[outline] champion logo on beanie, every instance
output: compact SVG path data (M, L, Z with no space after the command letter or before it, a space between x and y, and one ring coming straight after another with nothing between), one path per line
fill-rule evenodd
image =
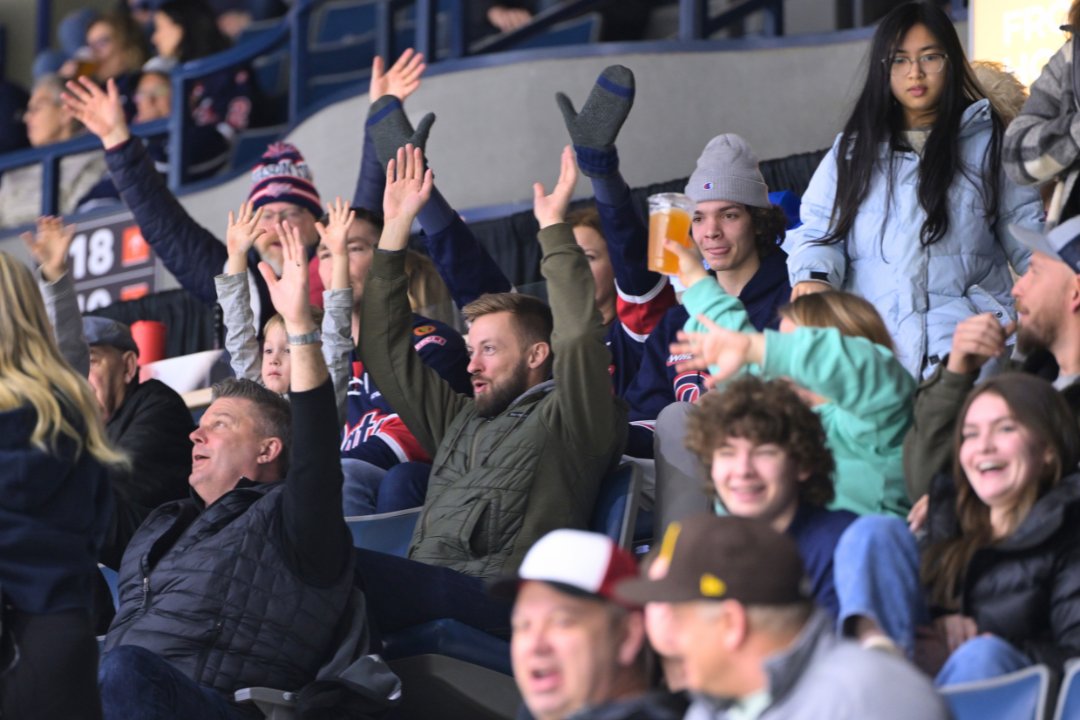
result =
M697 165L687 184L685 192L695 203L717 200L735 202L754 207L769 207L768 189L759 168L758 159L746 141L738 135L730 133L715 137L707 144L697 161Z
M287 202L306 209L316 218L320 217L323 211L319 194L314 185L312 172L298 149L290 143L278 142L270 145L252 171L252 186L248 199L254 210L272 202Z

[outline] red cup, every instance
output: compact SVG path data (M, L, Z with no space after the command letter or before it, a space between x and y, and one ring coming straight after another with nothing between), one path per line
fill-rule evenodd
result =
M142 366L165 358L166 333L167 329L165 324L158 321L140 320L131 324L130 328L133 339L139 349L138 365Z

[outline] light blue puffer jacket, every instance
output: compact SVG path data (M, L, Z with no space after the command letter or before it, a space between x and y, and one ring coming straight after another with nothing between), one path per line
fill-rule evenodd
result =
M847 240L829 246L811 242L827 234L836 191L838 137L830 153L821 161L801 202L802 226L788 232L785 244L791 284L816 279L866 298L877 307L896 343L898 359L916 378L927 375L949 352L955 327L962 319L984 312L994 313L1005 323L1015 319L1008 263L1020 274L1026 270L1030 253L1008 230L1011 223L1041 231L1044 211L1036 188L1017 186L1003 174L997 219L986 220L981 187L958 170L950 191L950 230L941 240L924 249L918 239L926 215L916 197L920 156L913 152L898 153L893 166L892 207L887 207L887 178L880 172L874 178ZM962 160L977 181L993 131L988 100L974 102L963 114L959 137ZM886 147L881 148L883 166L887 167Z

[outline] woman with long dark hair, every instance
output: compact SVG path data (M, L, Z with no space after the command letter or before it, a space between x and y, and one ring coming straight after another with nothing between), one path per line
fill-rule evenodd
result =
M937 476L931 486L925 538L919 544L902 520L869 515L852 524L840 541L834 560L843 631L877 645L886 636L915 658L943 686L991 678L1039 663L1061 672L1067 659L1080 655L1080 427L1064 399L1047 381L1027 373L1004 373L981 384L969 394L959 414L954 438L954 472ZM916 626L932 619L932 623L916 634Z
M1009 373L990 379L971 392L961 412L955 439L955 465L953 482L936 482L931 492L927 542L921 553L921 574L932 608L949 613L938 617L937 626L951 653L939 675L939 684L950 684L1008 672L1039 662L1061 671L1066 659L1080 655L1080 473L1080 435L1075 418L1062 397L1048 382L1028 374Z
M0 411L0 599L3 603L0 630L0 716L7 718L94 719L102 717L96 681L97 649L91 618L92 590L97 574L96 562L112 511L106 466L126 464L125 458L109 445L96 401L87 381L70 367L57 348L40 294L29 269L9 254L0 252Z
M865 84L843 131L815 173L801 205L802 227L789 231L785 245L794 296L833 288L855 293L874 303L894 337L901 362L916 378L930 373L948 352L956 323L974 314L992 312L1004 325L1014 318L1009 264L1022 273L1030 252L1010 234L1010 223L1041 230L1042 209L1037 191L1010 183L1001 171L1002 121L977 83L949 17L933 2L911 2L898 6L883 19L872 40Z

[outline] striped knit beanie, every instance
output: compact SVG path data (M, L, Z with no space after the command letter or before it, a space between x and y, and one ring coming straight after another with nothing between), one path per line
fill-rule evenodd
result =
M294 145L282 142L270 144L252 172L252 186L248 199L254 210L267 204L277 202L287 202L309 210L315 218L320 218L323 212L319 195L313 183L312 173L303 157Z

